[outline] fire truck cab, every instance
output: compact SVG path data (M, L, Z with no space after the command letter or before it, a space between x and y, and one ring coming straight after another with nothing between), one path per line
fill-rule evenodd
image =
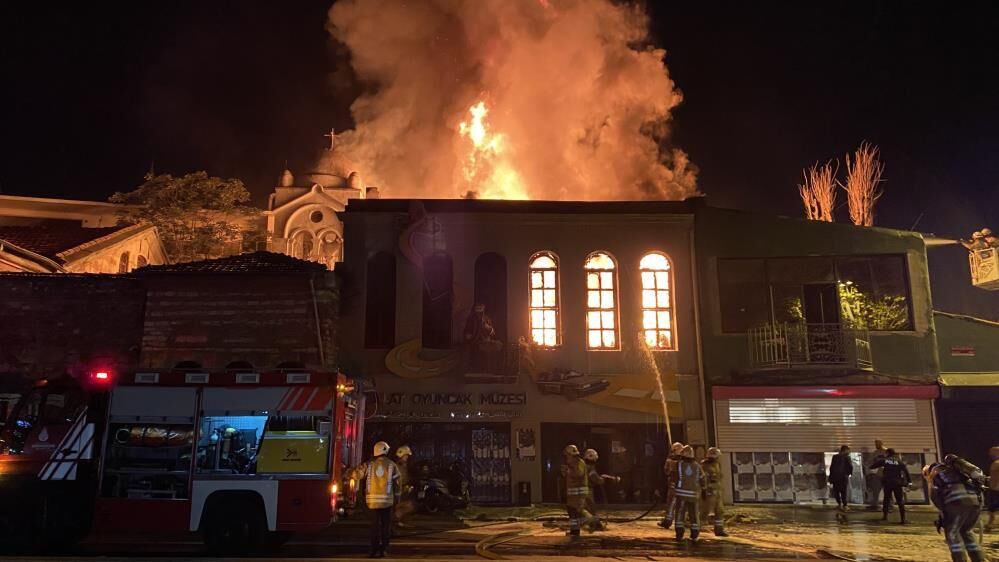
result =
M0 528L35 545L68 545L90 534L143 534L201 532L209 549L216 552L245 552L286 541L293 532L322 530L336 517L342 493L344 468L359 463L364 403L343 374L298 370L270 372L211 372L200 370L145 371L117 376L107 370L96 370L83 377L41 381L19 400L0 436Z

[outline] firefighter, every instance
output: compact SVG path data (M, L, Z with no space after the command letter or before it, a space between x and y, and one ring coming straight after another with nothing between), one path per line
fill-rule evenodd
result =
M395 518L398 525L402 526L401 519L413 511L413 490L412 486L409 482L409 468L408 463L412 455L412 449L407 445L403 445L398 447L395 453L396 463L399 468L400 476L399 480L400 500L396 506L395 511Z
M373 458L351 471L355 478L364 478L366 482L366 491L365 495L367 506L372 513L371 542L370 558L384 558L391 539L393 506L398 502L401 491L400 483L401 475L399 467L387 456L390 450L389 444L384 441L378 441L373 448Z
M587 498L587 507L595 519L594 527L600 530L606 530L606 525L599 518L596 507L594 495L594 489L598 486L603 486L608 480L619 484L621 480L620 477L599 473L596 466L599 456L596 450L592 449L587 449L584 453L583 458L586 463L588 474L587 479L589 487L589 494Z
M905 506L905 491L912 483L911 478L904 464L893 448L887 448L886 456L877 460L871 465L871 469L883 469L882 480L882 485L884 496L882 509L883 513L883 521L887 521L893 495L899 508L901 525L906 523Z
M684 446L681 442L674 442L664 464L664 471L666 478L666 488L667 492L665 513L662 520L658 524L661 528L669 529L672 524L675 514L675 509L676 503L674 489L677 462L680 460L680 453Z
M705 476L705 484L702 491L700 516L702 520L706 522L710 514L714 514L714 536L724 537L728 536L724 529L724 500L722 494L722 467L720 459L721 451L718 447L711 447L707 450L706 457L700 464Z
M695 461L693 446L687 445L681 449L680 458L676 465L676 475L674 484L675 496L675 525L676 539L679 541L683 539L686 526L691 530L690 536L693 541L697 540L700 531L699 516L699 499L705 483L705 476L700 464ZM689 523L684 520L689 518Z
M581 526L585 524L592 532L595 519L589 512L587 508L587 499L589 495L588 476L588 471L585 461L581 458L578 446L571 444L565 447L564 452L565 462L562 466L562 474L565 480L566 492L566 507L570 525L569 536L579 536Z
M930 496L933 503L940 511L941 516L937 523L938 530L943 527L953 562L965 562L965 550L972 562L985 562L986 559L974 536L973 530L977 523L981 509L981 490L985 485L986 480L980 468L955 455L947 455L943 462L924 468L924 473L931 484Z

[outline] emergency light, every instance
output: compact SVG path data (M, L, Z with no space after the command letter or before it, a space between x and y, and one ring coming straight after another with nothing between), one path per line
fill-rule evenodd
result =
M105 385L109 385L112 381L112 373L108 370L99 370L91 372L90 376L90 380L93 384L102 386Z

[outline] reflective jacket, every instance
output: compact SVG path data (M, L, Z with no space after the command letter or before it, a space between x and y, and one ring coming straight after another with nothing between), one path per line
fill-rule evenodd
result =
M705 496L721 495L723 484L722 480L723 476L721 463L716 459L705 458L701 463L701 467L704 473L705 480L703 492Z
M664 471L667 480L668 488L672 488L676 477L676 467L681 457L671 454L668 455L664 464Z
M947 507L961 505L980 505L981 501L977 490L961 471L954 467L946 464L941 464L936 467L931 475L932 480L931 498L934 505L942 511Z
M692 460L683 459L678 461L676 467L676 477L674 487L674 492L677 498L694 499L699 498L701 490L705 483L705 474L699 463Z
M578 457L571 457L562 467L562 469L566 484L566 502L569 507L580 507L589 493L589 485L588 480L589 470L584 460Z
M356 468L354 473L366 480L366 502L369 509L379 509L392 507L401 491L400 481L401 473L397 465L386 456L378 456Z

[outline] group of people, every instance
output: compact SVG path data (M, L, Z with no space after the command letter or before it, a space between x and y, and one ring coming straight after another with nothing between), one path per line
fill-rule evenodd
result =
M949 454L943 460L923 467L922 475L928 489L931 502L939 511L938 530L943 530L953 561L965 561L965 552L972 562L985 561L984 555L974 536L974 529L984 506L990 513L986 530L992 530L999 507L999 446L990 450L990 473L987 477L980 468L957 455ZM877 439L871 463L867 466L866 481L869 505L876 507L879 493L883 491L882 520L887 520L893 500L898 505L901 523L906 524L905 491L913 486L911 477L899 454L892 448L884 448L883 443ZM848 483L854 469L849 446L843 445L830 463L829 476L838 510L849 511Z
M596 466L599 456L595 449L587 449L582 455L575 444L568 444L563 451L565 460L561 468L565 489L565 503L570 525L569 536L579 536L581 528L585 527L590 533L607 528L597 514L596 503L594 499L594 488L601 486L608 481L621 482L621 477L599 473Z
M693 447L679 442L674 442L664 465L667 487L666 511L659 525L666 530L675 525L676 540L682 540L689 525L691 540L696 541L700 533L700 522L708 520L713 515L714 535L722 537L728 536L724 529L724 501L722 496L723 480L720 448L710 447L701 461L696 461Z
M960 240L960 243L969 250L982 250L990 248L999 248L999 237L996 237L989 228L985 228L974 232L970 240Z

